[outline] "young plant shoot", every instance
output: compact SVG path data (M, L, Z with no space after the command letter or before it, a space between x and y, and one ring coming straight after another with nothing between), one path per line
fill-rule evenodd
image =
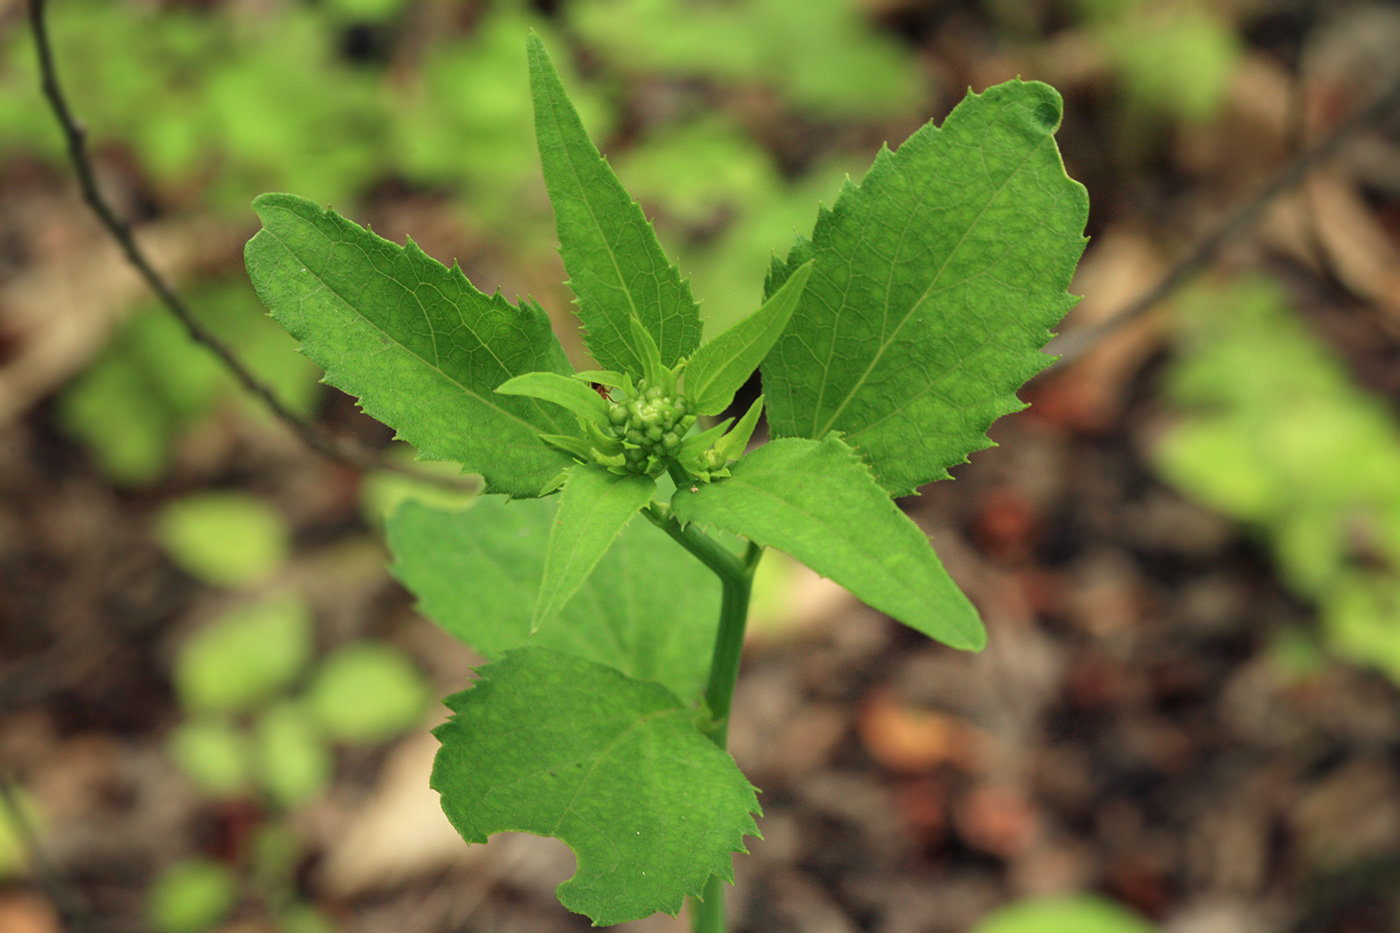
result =
M695 930L724 930L722 890L746 836L756 836L757 795L724 748L754 569L764 547L782 549L892 618L957 649L981 650L986 636L975 609L948 576L924 533L894 503L991 444L984 433L994 419L1022 407L1015 391L1051 360L1041 349L1073 300L1066 290L1084 243L1087 195L1065 172L1052 136L1061 116L1060 96L1045 84L1015 80L967 97L940 126L926 125L894 151L882 150L861 185L850 185L768 271L763 300L751 316L702 344L699 308L641 212L587 136L541 41L528 40L538 145L566 270L596 369L574 373L540 306L485 294L409 242L400 247L299 196L269 193L253 202L264 226L246 247L247 268L264 302L335 384L430 459L453 460L484 478L484 494L471 508L451 513L409 502L388 524L395 574L418 595L423 612L490 658L471 688L452 696L431 781L451 822L470 843L507 830L558 837L576 852L577 872L557 889L562 904L604 926L679 909L690 896ZM761 370L764 396L718 423L754 370ZM766 414L772 440L748 451L760 414Z

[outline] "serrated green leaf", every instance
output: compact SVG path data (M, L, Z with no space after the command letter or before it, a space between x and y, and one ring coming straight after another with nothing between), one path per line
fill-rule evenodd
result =
M570 411L578 417L607 425L608 412L607 402L589 386L574 378L556 373L543 372L526 374L512 378L495 389L499 394L532 397L551 402Z
M896 496L910 493L926 482L947 477L947 468L990 444L984 433L994 419L1022 407L1014 392L1051 360L1041 352L1051 328L1074 303L1066 290L1083 245L1088 202L1083 187L1067 177L1052 136L1062 113L1059 95L1046 84L1016 80L967 97L939 128L928 123L894 152L882 151L860 186L847 185L831 211L821 211L810 243L799 243L786 265L777 265L769 283L772 289L809 257L817 262L794 317L762 367L773 434L819 439L835 429L867 459L882 486Z
M571 468L562 492L560 505L546 548L542 580L531 626L533 631L554 619L580 588L635 513L649 502L656 490L655 482L647 476L615 474L597 465L579 464Z
M534 399L498 396L493 390L511 377L532 372L572 373L546 315L530 304L512 306L497 294L489 297L475 289L456 266L450 270L422 252L411 240L402 248L307 200L287 194L266 194L253 201L265 227L246 245L245 258L251 279L275 318L302 342L303 352L325 369L328 382L359 398L364 410L392 427L428 459L452 460L485 477L486 491L534 497L547 480L570 462L565 454L540 442L538 434L579 434L576 422L563 411Z
M816 572L838 582L868 604L927 635L956 648L982 650L986 635L975 609L947 574L924 533L893 503L858 456L838 437L831 435L820 441L793 438L769 442L732 465L730 478L677 491L670 505L681 522L715 526L791 554Z
M444 511L409 501L387 522L388 541L395 560L391 572L418 597L420 611L489 659L525 645L548 647L613 667L630 676L659 682L684 699L696 697L704 686L719 608L719 588L711 572L648 522L629 523L573 599L563 607L558 622L531 634L531 619L543 576L544 552L558 506L555 500L507 501L487 496L465 511Z
M807 262L794 271L767 301L750 316L699 347L687 363L685 373L685 392L697 412L703 415L715 415L729 406L735 394L755 371L783 332L800 299L812 269L812 262Z
M557 889L560 903L602 925L617 924L661 912L676 915L686 896L699 896L711 874L732 882L732 853L744 851L743 836L758 834L753 815L759 812L755 791L729 757L696 729L693 712L659 684L634 680L608 667L541 648L524 648L482 668L473 687L446 700L454 715L434 732L442 744L434 763L431 786L441 794L444 813L467 842L483 842L495 832L520 831L558 838L575 850L578 872Z
M669 262L640 206L632 200L588 137L539 38L532 34L529 41L530 72L538 141L546 186L555 214L561 252L586 330L589 349L604 369L641 373L644 355L633 339L629 322L636 319L654 339L667 367L690 354L700 342L701 327L698 311L687 284L681 280L675 265Z

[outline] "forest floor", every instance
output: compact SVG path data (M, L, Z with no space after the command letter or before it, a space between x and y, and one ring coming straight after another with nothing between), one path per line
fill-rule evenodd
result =
M730 748L761 796L763 838L737 859L730 915L744 933L961 933L998 904L1030 895L1093 890L1123 903L1171 933L1379 933L1400 929L1400 688L1378 673L1336 661L1295 672L1276 653L1279 633L1316 626L1315 611L1280 580L1268 550L1250 531L1196 504L1159 478L1151 452L1170 413L1160 383L1174 350L1163 318L1147 316L1027 388L1028 409L995 424L992 448L904 504L986 619L990 648L976 656L935 645L797 568L776 583L750 640L736 700ZM140 491L116 488L57 424L54 384L0 422L0 763L38 805L43 865L0 883L0 931L44 933L60 929L55 899L72 898L95 931L143 930L144 897L159 868L192 851L232 859L263 815L253 803L204 799L184 781L164 750L180 714L170 682L173 652L218 598L175 566L150 534L154 515L172 497L205 488L252 490L277 506L295 532L292 569L314 601L323 646L372 635L398 644L427 671L440 696L467 686L476 657L414 612L412 597L383 570L385 553L360 508L360 475L314 456L283 432L240 415L216 418L182 446L168 479ZM435 746L429 723L399 742L338 755L335 788L288 819L307 848L295 878L301 891L348 931L567 931L588 927L555 903L552 889L573 871L563 844L512 835L469 849L449 827L426 783ZM1073 291L1087 296L1065 328L1088 325L1149 287L1174 257L1288 159L1288 77L1277 65L1258 55L1242 70L1229 115L1208 128L1171 136L1131 178L1093 154L1093 86L1064 65L1066 162L1095 198L1094 238ZM1400 190L1379 194L1344 162L1314 183L1319 235L1345 257L1330 267L1272 221L1218 256L1225 269L1264 267L1287 284L1315 334L1347 361L1357 381L1394 406L1399 402ZM112 255L56 173L17 163L0 172L6 242L28 238L22 254L5 257L5 296L91 268L101 291ZM383 447L388 435L331 391L318 416L332 430ZM195 265L236 269L243 230L217 229L196 244ZM429 207L385 193L374 211L440 228ZM681 930L684 924L661 916L622 927L635 933ZM0 333L6 365L25 357L26 344ZM225 929L245 933L266 928L242 919ZM114 270L109 291L131 290Z

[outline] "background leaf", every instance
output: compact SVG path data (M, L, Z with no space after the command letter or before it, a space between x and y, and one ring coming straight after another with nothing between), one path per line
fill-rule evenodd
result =
M654 338L668 367L692 352L700 341L701 326L698 311L687 284L663 252L649 221L620 183L588 137L538 36L529 39L530 76L536 116L536 129L546 185L555 214L563 259L587 334L588 347L602 368L639 374L642 370L642 355L631 338L629 320L636 319Z
M419 723L428 704L430 688L425 676L397 649L387 643L366 641L342 646L329 656L317 672L306 696L308 711L319 726L332 740L353 743L369 743L382 741L406 731Z
M493 389L514 376L531 372L572 373L546 315L535 306L512 306L498 295L488 297L473 287L458 268L447 269L411 242L402 248L301 197L270 193L253 202L265 227L246 246L248 272L272 315L302 342L304 352L326 370L326 381L359 398L366 411L392 427L429 459L453 460L484 477L487 491L532 497L571 460L542 442L538 434L579 434L574 418L555 406L533 399L498 396Z
M1052 137L1061 115L1060 95L1042 83L1011 81L965 99L939 128L929 123L892 153L883 150L859 187L847 185L831 211L821 211L810 243L800 243L769 283L770 292L809 257L817 264L792 321L762 368L774 435L819 438L836 429L869 460L881 485L897 496L910 493L923 483L947 477L947 469L990 443L984 433L994 419L1022 407L1014 392L1051 360L1040 352L1052 327L1074 303L1066 290L1083 245L1088 200L1082 186L1067 177Z
M254 496L238 493L221 492L188 496L170 503L157 515L154 530L161 545L174 561L188 573L216 586L242 586L265 580L282 567L290 552L290 536L284 520L268 503Z
M1100 896L1090 895L1071 895L1065 896L1036 898L1015 903L1001 908L984 918L974 929L973 933L1153 933L1155 927L1125 908Z
M704 685L719 607L719 586L714 574L649 523L637 521L626 527L573 599L562 608L558 621L531 635L530 622L543 573L544 549L558 507L556 499L507 502L497 497L486 497L462 512L437 510L417 502L406 503L387 523L388 542L396 560L391 570L418 597L420 610L461 640L492 659L512 648L535 644L611 666L632 677L660 682L685 700L697 696Z
M727 755L696 729L691 711L661 685L633 680L611 668L543 649L526 647L480 669L475 686L446 700L455 715L434 732L441 742L430 784L442 794L443 809L468 842L484 842L492 832L522 831L559 838L577 853L578 873L557 888L560 902L604 925L637 919L659 911L676 915L686 895L699 895L711 873L732 881L732 853L743 851L742 836L758 834L752 815L759 811L755 791Z
M728 479L677 491L671 505L680 521L712 525L790 553L816 572L838 582L868 604L935 639L958 648L980 650L987 640L976 611L946 572L925 535L889 498L854 452L835 435L820 441L797 439L770 441L734 464Z
M192 713L211 712L234 713L249 710L292 682L309 661L312 649L312 622L310 609L298 595L282 594L234 608L194 634L180 649L174 670L175 689L185 710Z

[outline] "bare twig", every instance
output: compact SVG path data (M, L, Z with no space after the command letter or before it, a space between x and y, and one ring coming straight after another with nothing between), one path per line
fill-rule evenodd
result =
M350 443L327 435L325 431L295 415L215 336L195 316L171 284L156 271L136 241L128 224L119 217L100 192L86 144L86 130L74 115L59 82L45 16L46 0L29 0L30 23L37 50L42 90L54 113L66 141L68 155L78 179L83 199L120 247L125 256L164 305L179 320L191 339L212 351L247 391L262 401L272 414L314 451L331 460L345 463L364 471L379 470L400 473L419 481L458 491L472 490L476 486L450 477L428 474L393 462Z
M1275 199L1300 183L1309 173L1334 155L1358 133L1377 124L1400 106L1400 80L1366 106L1356 111L1321 141L1301 153L1252 198L1227 216L1217 228L1198 242L1148 291L1098 324L1068 333L1052 341L1046 350L1061 357L1050 370L1066 366L1081 358L1109 334L1146 313L1209 265L1226 244L1255 225Z

